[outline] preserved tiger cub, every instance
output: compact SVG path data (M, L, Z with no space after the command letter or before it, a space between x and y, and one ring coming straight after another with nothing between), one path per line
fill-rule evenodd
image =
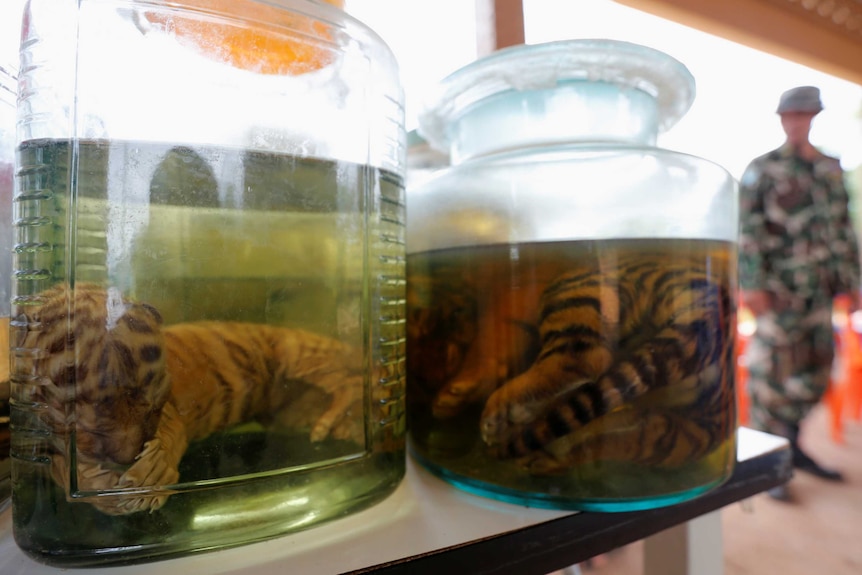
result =
M711 276L702 258L685 259L642 253L631 257L601 258L593 269L563 273L547 283L538 299L514 306L509 301L499 309L516 309L519 317L504 316L478 318L478 322L498 322L492 329L531 332L522 324L532 316L537 334L537 353L529 352L530 337L508 339L523 342L504 351L508 354L483 363L496 366L497 373L482 372L481 364L469 362L469 352L458 373L439 391L434 404L434 415L442 418L456 411L490 381L503 382L487 392L479 426L482 439L499 458L517 458L534 473L552 473L595 458L651 462L666 465L680 464L709 452L726 439L733 380L726 367L731 365L734 340L732 297L728 285ZM524 369L510 369L502 379L500 365L516 366L525 353L529 360Z
M16 374L38 376L41 384L28 387L18 399L44 405L42 419L60 440L68 441L68 430L74 428L77 488L82 491L174 485L179 479L178 465L190 443L240 422L278 418L291 425L308 425L312 442L326 438L361 439L362 362L359 353L340 342L305 331L248 323L218 322L182 323L163 327L161 315L153 306L124 299L118 292L87 284L77 284L73 290L62 284L39 294L43 303L26 312L26 329L17 334L16 348L32 350L30 361L17 363ZM95 498L92 504L107 514L123 514L161 508L170 492ZM318 411L290 410L300 380L324 392L330 403ZM69 446L57 444L52 459L52 475L59 484L69 487Z

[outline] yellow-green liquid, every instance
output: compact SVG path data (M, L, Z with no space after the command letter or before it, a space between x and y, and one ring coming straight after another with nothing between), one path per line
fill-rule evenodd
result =
M9 282L6 277L11 267L11 231L7 227L12 221L11 212L13 180L13 159L10 141L10 147L0 149L0 217L2 221L0 228L5 237L0 238L0 278L4 283L0 288L0 351L0 510L6 509L11 500L11 462L9 458L10 441L9 420L9 397L10 393L9 370L9 347L8 343L9 327ZM0 142L5 135L11 138L12 134L4 133L4 129L0 127ZM10 113L9 129L15 124L11 122L12 106L7 109Z
M719 241L639 239L502 245L452 249L408 255L408 417L411 452L431 470L460 487L479 494L531 506L614 511L655 507L687 499L720 484L730 475L735 459L735 416L731 356L724 359L723 389L701 389L704 395L720 396L727 407L709 424L723 430L711 450L701 456L669 465L626 460L610 442L625 436L626 429L609 417L600 417L575 433L571 443L590 440L594 456L549 473L532 472L515 457L500 457L492 453L480 435L480 420L488 395L531 365L540 350L537 335L541 293L554 279L568 271L597 271L600 262L641 254L646 261L655 254L702 261L710 271L710 280L732 295L736 285L734 245ZM491 387L468 398L456 413L435 413L435 398L463 367L473 348L479 345L481 359L508 356L512 359ZM688 411L695 418L701 405L686 406L670 386L629 405L630 413L662 412L663 408ZM726 322L735 329L735 310L726 308ZM636 427L629 418L627 427ZM718 324L707 329L720 330Z
M53 443L74 439L74 424L60 437L40 420L39 407L22 401L34 379L13 374L12 440L14 532L19 546L40 560L67 565L138 561L247 543L304 529L371 505L389 494L403 478L405 430L404 397L404 210L402 182L395 175L367 166L247 150L94 140L90 141L31 141L20 146L17 179L13 314L25 310L31 298L57 282L96 282L158 309L166 325L203 320L251 322L313 331L362 350L365 370L363 436L355 441L328 439L311 443L307 429L291 429L251 420L191 444L182 461L176 492L156 511L113 516L97 511L81 493L67 493L53 481L49 469ZM26 327L13 323L12 335Z

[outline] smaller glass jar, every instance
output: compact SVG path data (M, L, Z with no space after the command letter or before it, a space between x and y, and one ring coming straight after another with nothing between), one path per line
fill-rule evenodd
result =
M626 42L579 40L504 49L459 70L444 80L439 94L420 117L420 131L435 148L448 151L454 166L408 191L408 415L411 452L423 465L457 486L479 494L530 506L615 511L651 508L689 499L721 484L731 474L735 460L734 358L737 214L737 186L725 169L705 160L655 147L657 133L671 126L692 106L695 80L681 63L661 52Z

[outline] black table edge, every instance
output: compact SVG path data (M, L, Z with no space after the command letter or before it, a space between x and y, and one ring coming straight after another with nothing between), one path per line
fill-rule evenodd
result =
M580 512L554 520L421 555L349 572L342 575L460 575L544 575L641 539L750 497L789 480L792 476L791 451L786 446L737 462L731 476L723 485L692 500L674 505L650 510L615 513Z

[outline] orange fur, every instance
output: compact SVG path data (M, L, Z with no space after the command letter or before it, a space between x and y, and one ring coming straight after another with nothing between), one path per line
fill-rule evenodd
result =
M89 284L79 284L73 289L61 284L39 295L43 303L27 312L28 328L19 335L18 347L32 351L16 365L16 374L28 372L42 383L25 389L20 397L43 407L41 417L60 441L52 458L52 474L58 483L70 488L69 442L74 431L77 464L74 478L79 491L159 487L155 492L92 499L94 505L107 514L121 514L161 508L179 477L178 467L189 443L244 421L302 421L309 425L310 440L319 441L331 435L362 442L362 410L356 408L363 398L364 371L361 354L338 341L306 331L257 324L228 322L201 322L164 326L155 308L123 298L119 293ZM278 415L290 411L299 381L313 386L327 403L312 411L314 420Z
M714 257L712 267L705 266L705 258L642 252L625 256L598 257L591 266L553 274L544 269L534 271L532 290L512 290L509 284L482 294L473 294L476 318L465 332L494 335L493 339L472 338L449 377L437 386L431 405L435 418L452 418L471 404L484 406L479 427L483 440L498 457L519 459L535 473L551 473L593 458L635 460L645 456L672 466L703 453L703 445L712 449L727 437L727 411L716 413L713 408L733 381L716 377L730 366L734 338L732 285L728 264ZM689 402L671 412L659 406L641 416L625 408L645 397L664 397L664 388ZM613 432L606 437L593 438L579 430L599 419ZM653 453L661 436L672 434L676 442L671 452ZM687 411L707 410L711 414L699 423L682 423ZM527 337L531 325L539 344L530 356ZM605 447L595 449L596 440Z

